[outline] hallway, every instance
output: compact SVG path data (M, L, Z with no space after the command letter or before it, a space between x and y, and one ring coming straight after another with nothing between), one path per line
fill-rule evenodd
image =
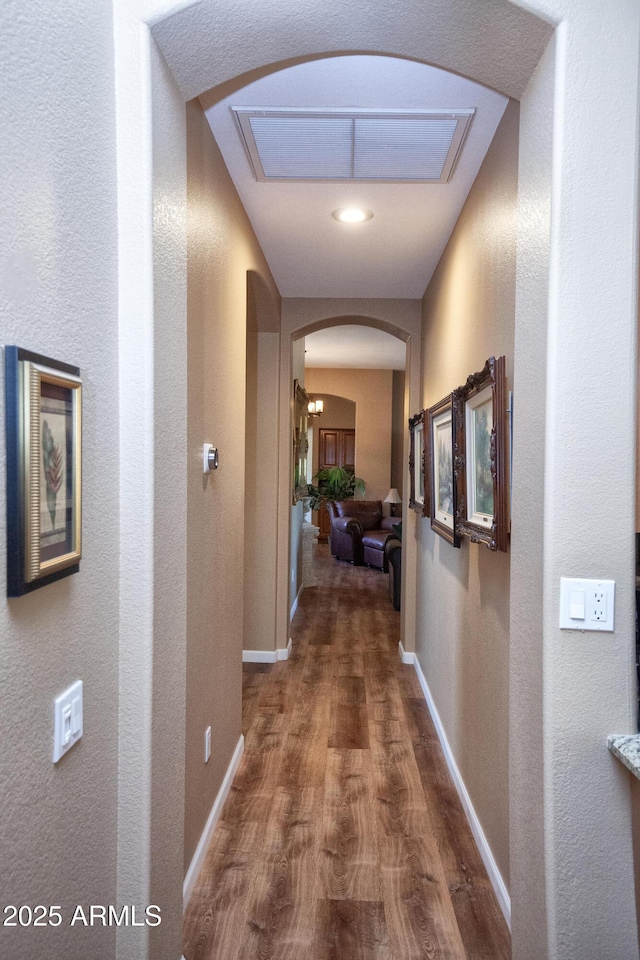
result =
M509 934L453 786L413 668L402 664L398 655L399 619L387 596L387 578L379 572L334 561L326 546L317 546L314 559L320 585L305 589L292 625L293 650L289 661L276 664L245 664L243 704L244 756L185 916L184 960L299 960L505 960L511 956Z

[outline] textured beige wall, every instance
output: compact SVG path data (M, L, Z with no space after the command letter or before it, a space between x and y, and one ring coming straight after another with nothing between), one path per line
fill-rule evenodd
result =
M365 499L384 499L390 487L391 456L392 371L386 370L309 368L306 373L307 391L313 393L329 393L352 400L356 403L356 436L355 465L356 474L364 479L366 484Z
M420 521L417 653L469 794L506 884L509 876L509 781L508 754L509 690L509 554L495 553L466 541L458 551L433 532L427 520ZM512 382L514 329L518 136L518 104L510 102L424 299L423 353L424 407L433 405L482 366L489 355L506 355L509 386Z
M163 59L140 20L145 0L114 0L112 29L115 35L116 67L119 361L118 396L120 411L120 615L119 674L117 903L156 903L162 906L162 925L157 928L122 926L116 931L116 956L173 960L180 953L184 843L184 728L186 645L186 422L186 147L184 102ZM154 109L149 117L150 95Z
M273 287L254 271L249 271L247 278L246 399L245 456L245 540L244 573L245 579L243 648L249 650L275 650L277 513L275 509L265 509L265 504L276 504L279 474L278 451L279 356L280 299Z
M186 156L184 103L160 52L152 45L151 60L155 97L153 116L154 153L153 162L154 266L155 284L153 356L153 448L154 460L152 514L154 577L153 602L153 669L152 674L151 749L140 765L150 770L150 826L151 854L149 891L151 902L163 904L163 927L149 929L149 953L153 960L173 960L180 947L178 922L182 907L180 886L184 836L183 830L185 725L176 725L175 718L184 716L187 626L187 383L181 373L187 362L186 278L183 269L186 262L186 183L184 175ZM130 674L124 687L124 658L121 654L120 721L120 773L132 733L126 730L125 695L129 703L137 701ZM118 955L141 955L132 928L117 935ZM123 840L130 832L124 829L119 803L119 898L121 890ZM138 856L137 841L127 851L127 861L134 862ZM183 132L177 143L166 132L175 125ZM131 639L122 625L121 652ZM139 597L133 598L134 609L140 602ZM138 823L138 836L144 833Z
M404 370L393 371L392 392L392 428L391 451L391 486L396 488L401 498L403 497L405 467L404 458L404 446L406 429L405 406L405 392L406 378Z
M548 348L547 329L549 302L549 245L551 222L552 121L539 122L552 116L555 86L552 66L556 55L555 37L540 63L529 92L532 107L523 110L521 103L520 137L525 146L519 153L518 245L522 255L518 257L514 376L517 416L514 425L513 465L511 554L510 669L510 892L513 904L512 938L520 947L522 960L546 960L548 953L547 893L545 880L544 745L544 662L541 614L544 569L542 528L544 515L545 425Z
M109 958L115 953L115 930L69 926L74 906L116 902L119 527L117 247L113 41L111 4L103 0L89 5L71 0L59 6L0 4L0 54L3 94L0 110L2 193L0 197L1 343L17 345L79 366L83 380L83 555L79 573L17 599L5 599L5 446L0 442L0 730L0 848L1 852L0 900L5 904L60 904L64 919L60 928L4 927L0 933L0 954L15 960ZM77 678L84 682L84 737L57 765L53 765L53 699Z
M633 661L635 635L634 518L634 432L638 277L637 266L638 206L631 199L638 191L638 79L640 43L640 4L604 5L596 0L568 0L552 53L521 102L522 194L516 320L511 646L517 657L512 670L512 720L522 701L526 715L512 730L511 753L523 759L511 768L518 846L513 857L514 930L522 960L545 958L614 960L638 957L630 830L631 799L628 775L604 748L608 734L637 730L636 682ZM615 631L605 634L558 629L560 578L565 577L608 577L616 582ZM547 950L527 936L538 924L540 856L546 858ZM522 509L529 485L522 472L537 468L543 451L544 473L535 498L542 510ZM530 637L542 655L542 668L525 675ZM601 507L612 488L616 491L616 522ZM529 789L542 775L544 837L539 828L540 792ZM546 380L534 382L546 346ZM602 179L591 174L604 162L608 175ZM547 79L553 64L557 81L551 91ZM540 295L540 281L548 277L546 301ZM542 703L541 725L531 700ZM535 821L535 830L524 831L526 820ZM547 151L553 103L553 134ZM544 411L535 403L544 394Z
M278 477L278 423L276 413L278 408L280 335L276 333L255 330L247 344L247 420L246 443L245 534L245 557L244 562L245 582L243 647L248 650L275 650L276 570L277 511L265 505L277 503Z
M187 103L188 193L188 557L185 849L185 869L189 864L241 732L241 658L243 630L245 467L246 334L247 320L247 270L256 270L272 284L267 266L198 102ZM202 472L202 442L209 441L219 448L220 467L206 479ZM204 736L207 725L212 725L213 754L208 764L204 764Z

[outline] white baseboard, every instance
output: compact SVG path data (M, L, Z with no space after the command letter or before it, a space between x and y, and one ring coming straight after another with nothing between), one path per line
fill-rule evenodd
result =
M276 650L278 661L283 661L288 659L290 655L292 646L292 639L290 637L286 648Z
M406 652L401 641L400 641L398 645L401 659L404 664L413 664L415 661L415 654L413 653Z
M212 836L221 814L223 806L229 792L244 751L244 738L241 734L220 788L216 797L184 880L183 887L183 908L186 908L202 866Z
M273 650L269 651L255 650L242 650L242 662L247 663L275 663L277 659L277 651Z
M290 622L294 616L298 606L301 594L303 590L302 584L292 604L290 611Z
M399 642L399 652L403 663L413 664L440 741L448 768L459 796L473 835L508 927L511 929L511 903L509 893L505 885L478 817L473 806L449 743L440 717L422 669L415 654L406 652Z
M288 660L291 651L292 641L290 637L286 648L279 648L276 650L267 651L257 650L242 650L242 663L274 663L278 661Z

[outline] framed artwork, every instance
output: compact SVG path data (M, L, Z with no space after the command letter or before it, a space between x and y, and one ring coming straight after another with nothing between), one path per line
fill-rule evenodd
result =
M425 474L428 487L431 524L433 530L455 547L460 547L460 539L455 530L455 511L457 486L453 460L454 440L454 424L452 394L427 410L427 438L425 448Z
M424 410L409 419L410 441L409 472L410 490L409 507L421 515L429 515L425 505L424 438Z
M5 350L7 467L7 596L17 597L78 571L81 554L81 495L82 491L81 430L82 387L79 368L9 345Z
M454 445L454 468L457 491L457 502L455 531L457 535L485 545L492 550L506 551L508 547L508 489L507 466L508 449L505 357L490 357L481 371L468 377L467 382L453 393L453 415L455 424Z
M294 385L293 450L293 476L292 481L293 505L306 497L308 493L307 474L308 434L308 411L309 399L305 390L300 385L296 379Z

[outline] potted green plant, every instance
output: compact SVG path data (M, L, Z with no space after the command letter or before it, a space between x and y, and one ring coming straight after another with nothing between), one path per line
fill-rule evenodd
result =
M355 475L354 470L349 467L337 467L325 468L317 472L312 479L316 481L316 486L312 483L308 484L306 500L312 510L318 510L324 502L349 499L354 496L356 492L364 494L365 490L365 481Z

